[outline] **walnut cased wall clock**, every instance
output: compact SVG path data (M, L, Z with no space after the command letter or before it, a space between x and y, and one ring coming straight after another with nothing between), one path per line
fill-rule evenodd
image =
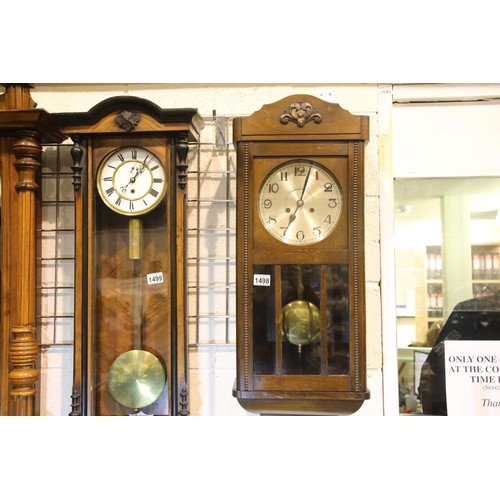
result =
M75 352L72 415L189 415L189 401L187 354L185 239L185 221L188 142L197 141L203 122L195 109L163 109L148 100L132 97L114 97L101 102L85 113L60 113L58 117L63 129L74 142L73 148L76 224L75 301Z
M364 235L364 146L369 137L369 117L353 115L339 106L308 95L293 95L267 106L249 116L233 119L233 130L237 153L237 372L233 394L247 411L264 414L350 414L358 410L370 394L366 385L365 336Z

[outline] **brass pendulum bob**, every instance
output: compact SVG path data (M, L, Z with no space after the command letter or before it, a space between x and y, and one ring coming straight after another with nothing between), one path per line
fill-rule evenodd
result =
M116 401L126 407L133 409L136 413L142 408L151 404L157 400L163 391L166 380L166 375L160 360L151 353L142 349L142 313L141 268L142 228L141 219L133 218L129 220L129 257L133 262L134 268L132 313L133 317L133 349L122 354L115 359L109 371L108 385L111 394Z
M320 312L317 306L310 302L302 299L303 293L303 286L301 268L299 267L297 279L297 300L294 300L285 305L282 310L282 332L287 340L291 343L298 346L298 354L301 355L302 351L302 346L312 343L320 336L321 326L321 321Z

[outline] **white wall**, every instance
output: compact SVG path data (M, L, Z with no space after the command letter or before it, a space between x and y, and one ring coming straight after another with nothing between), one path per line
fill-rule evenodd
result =
M165 108L188 107L196 108L207 121L211 119L213 110L220 116L242 116L250 114L262 107L292 94L310 94L336 103L352 113L370 116L370 140L365 150L366 258L367 330L367 358L368 386L371 396L355 415L382 415L384 411L380 282L380 238L379 215L380 210L379 187L379 144L378 115L380 102L387 106L387 100L381 101L377 85L283 84L276 85L256 84L247 85L241 84L101 84L89 85L67 84L36 84L31 95L39 107L51 112L86 111L103 99L118 95L132 95L148 99ZM205 345L192 349L189 356L190 370L191 414L232 416L247 415L233 397L231 391L235 377L235 348L231 345ZM44 395L42 399L42 414L56 414L67 415L69 408L70 394L62 394L61 389L67 391L72 385L66 380L70 373L63 368L70 360L66 359L62 363L58 358L47 355L42 371L41 391ZM53 382L58 379L57 372L62 381ZM68 349L65 357L70 356Z

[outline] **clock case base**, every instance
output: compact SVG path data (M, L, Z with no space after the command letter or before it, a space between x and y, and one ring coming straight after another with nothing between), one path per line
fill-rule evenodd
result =
M239 403L246 411L263 415L294 415L317 416L346 416L351 415L360 409L365 399L369 398L369 393L365 393L351 392L340 396L336 394L325 395L325 393L314 393L305 391L294 395L289 393L284 397L283 393L276 392L240 391L233 390L233 396L236 397Z

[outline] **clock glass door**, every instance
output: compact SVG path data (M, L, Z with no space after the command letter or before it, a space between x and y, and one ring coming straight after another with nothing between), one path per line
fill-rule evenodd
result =
M253 348L254 372L261 375L281 374L286 375L332 375L349 373L350 346L349 331L348 266L344 264L316 265L309 264L288 264L284 265L254 265L253 312L254 343Z
M128 214L111 208L99 194L95 187L95 261L96 304L95 333L94 337L96 357L94 364L96 376L96 415L152 414L161 415L169 414L169 363L171 346L169 340L169 326L171 322L170 291L169 223L168 196L164 196L148 213Z

